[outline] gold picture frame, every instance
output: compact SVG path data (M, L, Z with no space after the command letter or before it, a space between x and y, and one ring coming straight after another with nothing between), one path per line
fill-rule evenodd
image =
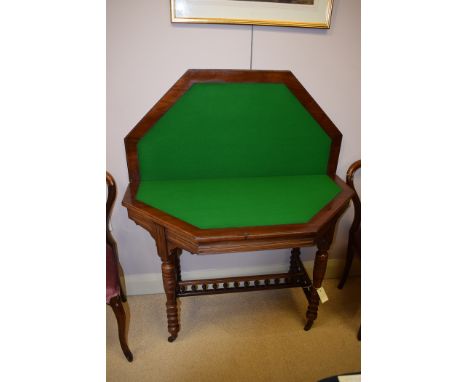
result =
M236 24L282 26L329 29L333 5L333 0L171 0L171 20L175 23L196 23L219 24Z

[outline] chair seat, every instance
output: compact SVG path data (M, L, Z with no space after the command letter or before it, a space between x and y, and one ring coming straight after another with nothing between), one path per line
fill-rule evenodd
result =
M341 191L340 187L327 175L303 175L299 176L286 176L264 177L173 180L141 181L136 196L137 200L167 213L202 229L219 228L227 228L306 223Z
M116 262L116 258L114 255L112 247L108 244L106 244L106 303L109 303L111 298L116 296L120 294L120 290L118 276L118 266Z

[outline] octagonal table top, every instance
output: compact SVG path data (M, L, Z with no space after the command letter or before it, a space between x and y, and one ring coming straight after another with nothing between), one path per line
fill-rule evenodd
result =
M214 253L313 245L316 237L326 231L347 208L352 192L336 174L342 134L292 73L288 71L270 71L197 69L187 71L149 111L125 138L125 145L130 182L122 204L128 209L129 217L146 229L155 237L167 236L168 242L194 253Z

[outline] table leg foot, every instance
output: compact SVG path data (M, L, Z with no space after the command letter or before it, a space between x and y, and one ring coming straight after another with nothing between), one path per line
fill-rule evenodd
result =
M311 289L311 299L310 297L309 303L306 314L307 321L304 330L309 331L318 315L318 310L319 300L317 292L312 287Z
M173 342L176 340L177 336L178 335L172 335L168 337L168 342L172 343Z
M129 362L132 362L133 360L133 355L129 350L128 352L124 352L124 354L126 358Z

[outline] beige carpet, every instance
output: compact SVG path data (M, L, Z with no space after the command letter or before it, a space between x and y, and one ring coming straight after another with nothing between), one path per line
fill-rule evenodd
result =
M360 278L350 278L342 291L336 288L338 280L330 279L323 282L330 301L320 305L318 318L309 332L302 331L305 321L306 301L302 291L298 288L292 289L181 298L179 304L181 311L181 328L177 341L168 344L165 311L165 295L129 296L128 302L131 318L129 333L129 346L134 356L134 363L128 363L119 346L116 321L111 308L107 309L107 381L114 381L196 382L265 381L301 381L314 382L327 376L360 370L360 343L355 337L360 324Z

